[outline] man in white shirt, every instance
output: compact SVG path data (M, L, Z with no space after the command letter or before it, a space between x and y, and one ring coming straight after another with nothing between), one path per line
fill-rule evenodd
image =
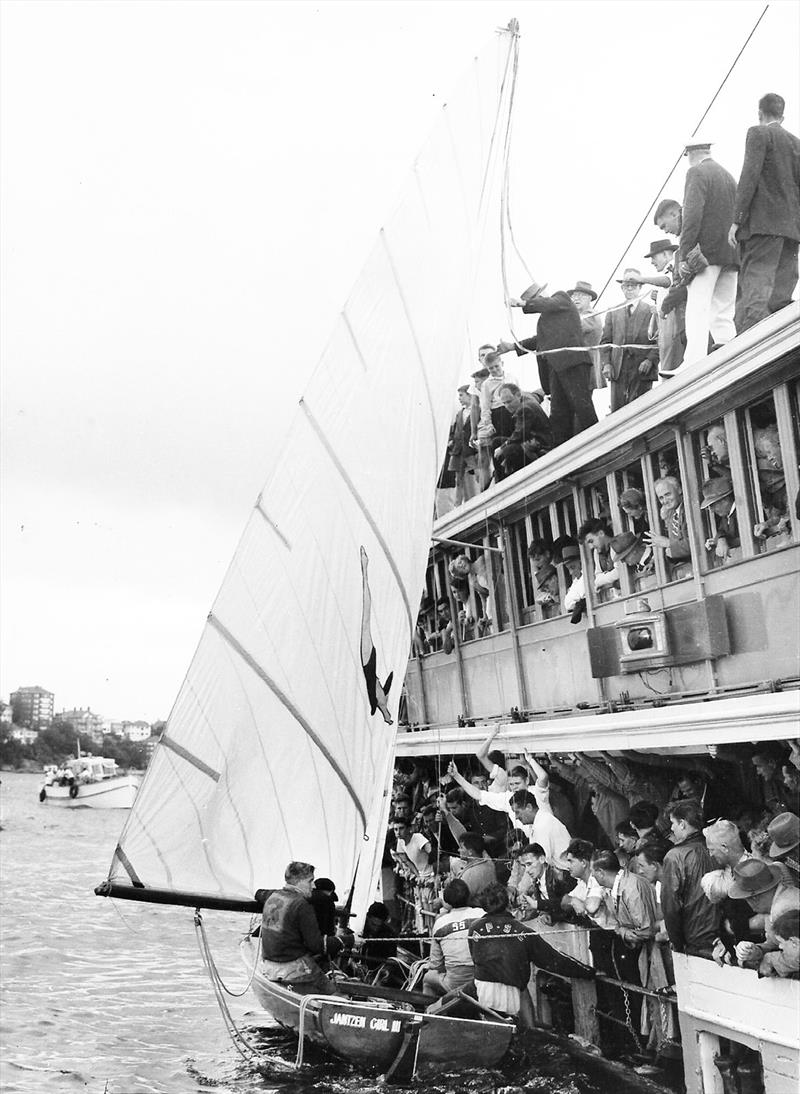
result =
M570 876L576 880L576 887L564 896L561 906L579 916L586 916L603 929L613 931L617 924L605 899L605 891L594 876L591 867L593 847L589 841L573 838L568 846L565 855L565 862Z
M514 793L511 797L510 805L515 817L516 828L524 832L529 843L535 843L543 848L548 863L555 864L564 857L571 838L569 831L554 815L548 803L541 806L537 803L537 798L526 790L521 790Z

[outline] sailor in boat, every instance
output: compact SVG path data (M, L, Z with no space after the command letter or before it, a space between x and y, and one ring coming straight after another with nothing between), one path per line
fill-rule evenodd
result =
M531 997L527 990L531 965L537 958L531 941L537 936L531 928L519 922L510 911L508 890L504 885L496 884L486 888L481 895L480 904L486 914L470 925L468 932L469 946L474 966L474 978L479 1004L492 1010L516 1017L519 1028L532 1028L535 1022Z
M476 906L473 894L464 880L455 877L445 886L442 896L448 909L437 918L433 926L431 950L423 983L423 993L437 998L457 989L465 990L472 986L474 978L474 968L468 940L469 925L483 917L483 909Z
M293 861L286 866L284 887L272 893L264 904L261 929L262 974L267 978L284 984L299 994L328 994L333 992L333 985L316 961L329 951L329 944L338 942L322 935L311 900L314 884L314 867L308 863Z

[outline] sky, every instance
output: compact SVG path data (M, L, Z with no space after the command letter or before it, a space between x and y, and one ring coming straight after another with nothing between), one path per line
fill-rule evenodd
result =
M682 197L685 160L664 187L665 179L765 5L751 0L576 2L208 2L6 2L0 4L0 394L2 398L0 545L0 697L23 685L40 684L55 693L56 710L87 705L108 718L166 718L251 506L269 471L293 408L414 159L457 80L498 28L516 16L521 32L511 183L514 232L528 268L553 288L588 279L598 288L624 265L647 266L642 256L659 234L650 217L628 250L629 239L657 195ZM747 127L756 123L757 98L772 90L787 97L786 127L800 131L800 17L795 3L773 2L699 133L715 141L714 156L738 178ZM508 336L499 270L488 269L470 327L477 344ZM528 283L522 268L512 268L515 292Z

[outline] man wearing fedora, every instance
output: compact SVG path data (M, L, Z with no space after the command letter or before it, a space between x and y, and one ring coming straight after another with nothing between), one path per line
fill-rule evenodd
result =
M613 309L606 314L600 348L603 373L610 385L610 410L614 412L649 391L658 375L659 350L650 340L650 327L655 311L640 291L640 271L628 267L619 281L626 302L621 306Z
M652 242L645 258L649 258L656 272L650 275L640 275L638 280L641 285L649 285L654 287L655 314L651 323L650 337L658 340L660 370L671 373L682 364L685 348L685 301L679 300L663 314L662 308L670 290L679 284L680 277L674 257L679 246L664 238Z
M712 476L702 484L702 499L700 508L708 510L716 516L714 534L708 537L705 542L706 551L714 551L715 557L724 562L728 557L731 549L740 545L732 479L727 473Z
M631 569L637 571L639 575L652 572L653 568L653 552L651 547L644 543L633 531L626 531L612 538L610 542L610 551L612 560L616 563L622 562Z
M593 387L602 388L606 386L606 381L602 371L599 352L595 349L601 341L603 324L602 318L592 313L592 306L598 295L588 281L577 280L575 286L569 293L571 299L579 312L583 337L583 344L589 352L593 368Z
M790 303L798 278L798 247L800 239L800 139L782 127L785 102L782 96L771 92L760 99L758 105L758 125L748 128L743 166L736 192L734 214L729 240L732 245L739 244L742 267L740 275L740 296L736 313L736 328L739 333Z
M767 833L772 841L768 850L769 857L786 868L795 885L800 885L800 817L791 812L784 812L773 818L767 828Z
M689 283L686 305L686 350L683 363L687 366L706 357L709 346L709 334L714 345L721 345L735 337L734 314L737 289L738 257L728 238L733 219L736 184L730 173L712 159L710 152L711 142L693 139L685 147L684 155L689 159L682 210L678 216L678 232L665 215L658 216L664 203L656 210L655 224L662 230L674 235L680 233L679 255L679 271L682 276L694 275Z
M739 965L745 968L758 969L760 975L786 975L793 970L787 969L772 928L772 922L785 912L800 907L800 890L787 878L780 864L752 858L742 862L733 869L734 879L729 891L730 899L746 901L754 915L751 919L758 917L757 922L763 924L763 942L738 941L735 951Z
M522 308L524 314L539 314L536 336L516 344L501 342L497 348L499 354L515 350L519 354L536 351L541 386L551 397L550 419L555 445L559 445L598 421L591 395L591 360L584 346L579 312L566 291L558 291L549 296L544 295L544 286L534 282L525 290L520 298L509 298L509 306Z

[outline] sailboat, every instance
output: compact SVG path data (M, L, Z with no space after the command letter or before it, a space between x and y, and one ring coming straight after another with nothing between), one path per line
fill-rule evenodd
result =
M257 913L256 890L280 887L288 861L310 861L341 885L357 915L375 898L389 808L398 703L425 575L438 474L444 456L456 385L476 349L469 336L469 316L490 213L503 200L518 52L518 27L514 20L474 63L416 162L398 208L383 227L293 418L287 442L253 508L119 842L100 896ZM513 1034L513 1022L476 1008L468 1017L426 1013L424 996L343 985L338 996L303 997L260 976L256 967L252 983L262 1005L287 1026L326 1042L352 1062L391 1066L402 1058L443 1067L490 1066L503 1055Z

